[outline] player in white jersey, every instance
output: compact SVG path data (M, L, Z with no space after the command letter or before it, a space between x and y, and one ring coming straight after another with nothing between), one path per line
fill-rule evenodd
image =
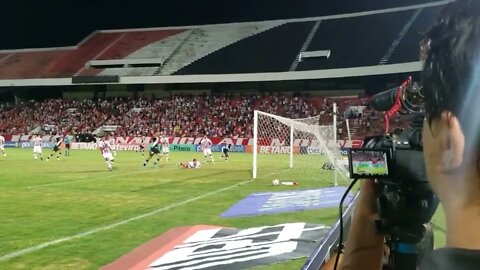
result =
M64 138L62 137L57 137L56 140L53 150L53 152L49 155L51 156L47 156L47 161L49 161L51 157L53 157L56 153L57 160L60 160L61 152L61 146L63 142Z
M195 159L192 159L194 160L184 163L180 163L179 165L184 168L189 169L197 169L201 167L201 163Z
M4 143L5 145L5 139L1 134L0 137L0 149L2 152L4 157L5 155L6 157L6 153L4 147L5 149Z
M207 162L207 155L209 155L212 163L214 163L214 159L212 155L211 147L213 143L212 142L207 136L206 134L202 140L201 140L200 144L203 151L205 162Z
M109 140L102 137L98 143L97 145L100 150L103 157L107 165L109 171L111 171L113 168L114 156L113 158L111 146Z
M112 131L111 136L108 140L110 144L110 148L111 146L113 156L116 157L117 153L116 155L116 147L114 134Z
M34 159L37 160L39 156L41 161L42 159L43 161L42 150L42 146L43 142L41 137L39 136L35 136L32 140L33 145L33 149Z
M162 156L166 156L166 161L170 160L169 159L169 142L168 138L162 135L160 139L160 143L162 147Z

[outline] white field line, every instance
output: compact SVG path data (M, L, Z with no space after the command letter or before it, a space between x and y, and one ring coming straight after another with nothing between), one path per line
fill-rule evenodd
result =
M37 245L22 249L0 256L0 261L4 261L38 251L48 247L56 245L69 241L82 238L99 232L109 230L128 223L138 220L172 209L176 207L182 206L201 199L226 191L251 182L256 181L252 179L253 180L246 180L230 186L206 193L202 195L180 202L171 204L167 206L130 218L118 222L103 226L84 232L69 236L46 242Z

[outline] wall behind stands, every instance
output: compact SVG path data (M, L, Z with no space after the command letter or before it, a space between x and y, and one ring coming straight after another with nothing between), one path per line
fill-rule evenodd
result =
M62 98L66 100L76 99L80 100L85 99L91 99L94 97L94 93L92 90L91 92L87 91L71 91L67 92L63 92L62 94Z

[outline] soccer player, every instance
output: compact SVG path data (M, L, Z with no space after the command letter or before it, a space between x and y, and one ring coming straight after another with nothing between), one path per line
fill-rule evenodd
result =
M67 134L65 137L65 156L70 156L71 140L70 136Z
M140 150L139 150L142 154L143 157L144 155L144 154L146 146L146 140L145 136L142 136L142 140L140 144Z
M143 165L145 168L147 165L147 164L154 155L156 156L156 162L154 162L154 165L155 167L160 160L160 159L158 156L158 155L160 152L159 148L160 140L157 136L152 144L149 155L145 161Z
M112 151L111 146L109 140L109 138L105 139L103 136L98 143L98 148L99 148L106 163L109 171L112 171L113 168L114 158L112 154Z
M184 163L180 163L179 165L184 168L187 169L197 169L201 167L201 163L195 159L192 159L194 160Z
M64 139L63 137L57 137L56 140L53 150L53 152L49 155L51 156L47 156L47 161L49 161L51 157L52 157L56 154L57 159L58 161L60 160L61 150L61 144L63 143Z
M37 135L32 140L33 145L33 149L34 159L37 160L39 156L41 161L42 159L43 161L42 150L42 144L43 142L41 137Z
M212 142L207 136L206 134L201 141L200 144L201 144L201 148L203 151L204 155L205 163L207 162L207 155L209 155L212 163L214 163L214 158L213 158L211 150Z
M110 146L112 150L113 155L115 158L117 154L116 153L115 141L114 132L113 133L112 131L111 136L109 140Z
M170 160L169 159L169 139L162 135L160 139L160 143L162 147L162 156L166 156L166 161Z
M231 149L232 145L231 144L227 144L227 145L222 147L222 151L223 155L220 157L222 158L226 161L228 161L229 157L229 153Z
M6 153L4 147L5 149L4 143L5 145L5 139L1 134L0 136L0 150L2 151L4 158L6 155Z

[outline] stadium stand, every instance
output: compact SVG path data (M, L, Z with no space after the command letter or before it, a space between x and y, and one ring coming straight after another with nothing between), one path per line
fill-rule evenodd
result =
M121 37L121 33L98 33L91 38L87 40L76 49L72 50L66 55L61 59L56 62L51 70L49 70L49 75L52 77L69 77L77 73L84 67L86 62L96 57L102 53L109 46Z
M9 79L36 78L49 77L49 70L56 61L68 55L70 51L68 50L51 50L49 51L33 51L5 53L0 55L0 78Z
M302 22L298 23L289 23L270 30L249 38L244 39L197 61L191 64L175 73L179 75L194 74L216 74L264 72L276 72L287 71L297 55L314 22Z
M403 61L407 62L412 61L417 61L419 57L419 51L418 49L420 40L423 35L433 23L435 16L441 11L441 7L423 8L415 21L411 26L409 31L405 33L405 35L391 56L390 61L392 63L399 63Z
M322 22L315 37L307 49L312 51L333 49L333 52L328 60L303 61L298 67L298 70L304 70L355 67L362 66L371 66L378 65L381 59L408 20L415 11L404 11L402 12L390 13L367 16L330 20ZM375 32L370 30L375 28Z
M291 118L303 118L318 115L322 115L319 125L331 125L332 119L330 106L334 101L338 104L339 112L339 136L346 137L345 118L351 118L353 137L362 138L367 135L379 133L383 128L383 119L380 113L365 109L362 113L355 115L345 115L345 111L351 106L364 106L366 98L329 98L311 97L257 96L251 95L236 97L214 96L178 96L161 99L138 99L124 98L71 100L53 99L42 101L32 101L13 106L4 105L0 106L0 129L9 134L25 134L30 133L34 130L41 130L45 133L71 133L75 132L90 133L104 125L120 125L116 132L118 135L127 136L144 134L148 135L160 132L173 136L197 136L207 133L211 136L252 136L252 125L251 121L254 109ZM397 119L396 126L401 124Z

